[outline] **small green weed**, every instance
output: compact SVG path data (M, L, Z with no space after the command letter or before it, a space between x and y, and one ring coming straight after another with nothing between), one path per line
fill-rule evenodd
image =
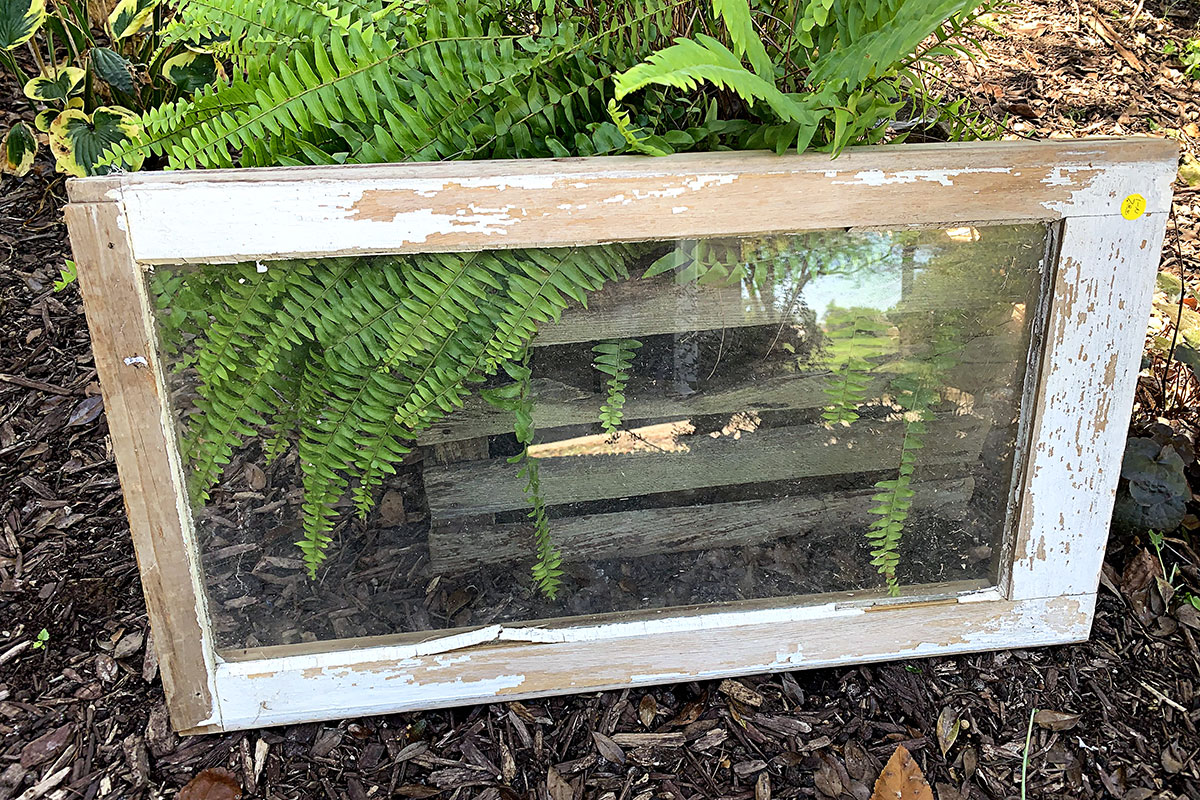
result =
M1163 46L1162 51L1164 56L1177 56L1187 77L1194 79L1200 79L1200 37L1183 42L1182 47L1173 40L1168 40Z
M60 270L60 275L53 285L54 292L61 292L76 282L77 278L76 263L72 260L66 259L64 265Z
M44 628L40 630L32 644L33 650L45 649L50 637L48 630Z

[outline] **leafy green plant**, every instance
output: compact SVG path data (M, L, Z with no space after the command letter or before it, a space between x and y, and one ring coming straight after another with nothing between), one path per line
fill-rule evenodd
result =
M874 518L866 534L873 562L892 596L900 591L896 571L900 561L899 549L909 518L915 492L911 487L920 454L947 373L955 366L961 346L953 325L937 326L915 352L902 353L892 335L894 326L882 312L871 309L839 309L833 306L826 317L826 362L832 369L824 391L830 401L821 414L827 424L848 426L859 420L859 408L871 399L870 388L875 370L893 375L886 385L903 424L897 476L876 482L870 513Z
M45 649L49 641L50 635L47 629L43 628L39 632L31 645L33 650Z
M1186 41L1181 46L1172 40L1168 40L1163 44L1162 53L1167 56L1177 56L1185 74L1193 80L1200 79L1200 38L1194 38Z
M134 165L143 159L162 159L169 168L587 155L816 145L829 150L880 140L904 110L935 109L922 125L940 118L922 69L947 48L964 48L975 2L936 0L845 0L839 4L721 0L699 5L680 0L623 0L587 5L466 0L399 1L177 0L156 52L207 49L228 67L228 77L146 111L99 163ZM184 429L192 499L203 504L237 450L261 433L272 458L294 441L303 473L304 561L314 574L332 541L343 496L350 495L359 516L370 511L376 491L423 430L460 406L481 384L517 365L536 328L638 263L639 246L249 264L191 276L160 268L152 277L168 350L192 342L182 367L196 372L197 410ZM676 281L727 282L759 269L730 245L699 243L655 263L646 275L675 271ZM533 511L543 592L558 576L559 557L548 537L535 458L520 461ZM608 425L620 425L620 405L608 402Z
M528 365L528 347L521 363L504 363L503 368L513 382L499 388L480 390L481 397L492 406L514 413L514 432L522 450L508 459L509 463L519 465L518 477L525 481L524 489L531 505L529 516L533 526L536 559L531 571L535 585L549 599L554 600L561 585L561 553L553 543L540 487L540 476L538 460L529 456L528 449L534 439L535 429L532 417L533 405L530 382L531 371Z
M75 262L70 259L65 259L64 265L60 270L59 278L54 281L53 288L54 292L61 292L77 281L77 270Z
M295 0L177 0L175 20L162 37L166 43L209 47L231 63L231 81L203 88L194 96L153 109L142 116L143 134L136 143L115 148L111 157L162 155L174 167L590 155L628 151L659 154L682 150L820 145L832 149L882 139L889 123L905 108L932 108L927 70L938 53L968 45L965 35L977 0L855 0L804 16L793 1L720 0L699 6L680 0L620 0L595 6L442 0L426 3L343 2L317 7ZM667 44L685 29L708 32Z
M349 490L361 517L372 508L374 492L403 456L411 451L417 434L455 409L486 379L514 366L540 324L556 318L570 301L626 276L627 248L604 248L506 251L296 262L261 268L254 263L202 273L197 282L163 269L152 280L169 342L196 341L195 353L183 364L200 375L198 410L185 427L185 454L191 467L190 496L202 503L237 449L264 428L295 441L303 470L304 539L299 543L311 572L323 561L337 517L336 502Z
M896 571L900 560L899 549L915 493L911 485L920 449L924 449L924 438L928 431L927 422L932 418L931 409L937 397L928 375L914 375L901 377L892 383L892 390L897 392L896 402L902 410L904 425L897 477L876 482L875 487L881 491L871 498L877 504L870 509L870 513L878 518L871 523L866 536L871 547L872 563L884 579L890 594L895 595L900 591Z
M38 143L32 131L22 122L14 123L0 142L0 149L4 158L0 161L0 173L8 173L19 177L26 174L33 165L38 147Z
M829 424L849 425L860 417L856 409L867 400L873 371L878 365L878 359L895 352L895 344L889 334L891 326L879 310L858 308L843 309L832 307L827 312L825 327L827 342L825 360L830 370L830 377L824 389L829 402L822 413L822 418Z
M13 75L36 114L35 127L49 135L58 170L76 176L95 174L114 168L137 169L143 161L139 154L99 164L99 156L111 147L129 143L139 132L138 113L217 80L223 69L214 55L196 44L193 51L178 45L164 45L160 36L163 20L169 15L157 0L120 0L104 23L105 31L98 31L83 0L52 0L48 10L45 0L0 0L0 66ZM6 148L6 170L23 175L32 163L30 142L36 155L36 140L18 122L6 138L12 146L20 145L21 159L11 158L13 147ZM27 75L16 55L24 48L37 71Z
M609 376L606 382L606 401L600 408L599 420L605 432L611 434L618 432L623 420L625 398L624 391L629 379L629 372L636 352L643 345L639 341L632 339L616 339L600 342L593 347L593 368L602 373Z

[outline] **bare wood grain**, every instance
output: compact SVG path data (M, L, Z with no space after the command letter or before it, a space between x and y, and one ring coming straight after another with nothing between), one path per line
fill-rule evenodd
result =
M827 534L831 544L845 536L848 527L867 526L875 517L869 514L877 488L800 496L575 516L551 520L551 532L557 546L572 559L583 560L613 557L637 557L647 555L759 544L785 536ZM442 573L467 569L482 564L524 561L532 558L532 529L526 524L460 524L456 522L434 523L428 535L433 572ZM974 489L973 478L915 483L914 509L936 510L948 518L962 517Z
M854 473L894 467L898 462L903 433L903 423L860 420L852 427L831 430L819 425L767 429L746 433L737 441L731 437L683 436L689 451L666 453L628 453L600 456L567 456L539 459L543 501L551 505L720 486ZM425 471L424 478L432 520L442 521L460 517L524 508L527 504L520 481L514 478L514 468L502 459L434 467ZM988 427L983 419L964 417L941 417L932 423L921 458L924 465L975 463Z
M656 393L634 378L626 392L624 415L626 420L679 419L699 415L752 411L783 410L820 408L828 403L826 375L794 373L761 380L720 390L673 397ZM607 395L588 391L548 378L537 378L532 381L534 399L533 420L542 433L557 427L595 423ZM463 406L420 435L419 442L425 444L508 433L512 428L511 414L498 409L475 397L470 397ZM868 392L881 391L885 383L882 379L868 388Z
M115 202L67 206L66 217L92 341L92 347L147 605L173 725L178 729L189 729L213 720L214 699L210 690L211 650L192 533L167 405L168 394L158 356L143 275L132 258L121 212Z

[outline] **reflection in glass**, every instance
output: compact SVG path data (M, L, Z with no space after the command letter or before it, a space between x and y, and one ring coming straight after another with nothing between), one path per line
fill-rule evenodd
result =
M589 247L158 268L149 277L165 352L213 619L221 647L236 648L669 607L969 580L994 581L993 559L1007 527L1021 399L1048 243L1045 225L883 232L834 232Z

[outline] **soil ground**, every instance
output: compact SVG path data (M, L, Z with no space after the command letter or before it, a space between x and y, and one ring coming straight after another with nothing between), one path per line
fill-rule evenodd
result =
M78 293L50 290L68 245L61 219L63 183L44 161L24 180L5 179L0 194L0 687L0 798L169 798L205 767L227 768L249 798L607 798L625 800L772 797L867 798L882 765L900 742L911 751L941 800L1021 797L1020 772L1028 759L1027 798L1200 798L1200 647L1200 613L1178 598L1200 588L1200 562L1187 527L1163 548L1167 571L1178 567L1176 600L1166 605L1152 586L1159 562L1136 536L1112 537L1092 640L1081 645L745 678L739 687L699 683L180 739L169 729ZM1194 156L1200 146L1200 83L1186 80L1163 44L1196 35L1196 4L1097 0L1023 0L984 37L985 59L951 69L948 92L972 95L1019 136L1173 135ZM1134 433L1193 437L1197 427L1195 385L1158 369L1140 385ZM1198 279L1200 189L1179 184L1163 269ZM639 746L629 733L681 733L665 746ZM1059 713L1042 716L1026 749L1026 727L1034 707ZM953 743L937 732L956 717L964 723ZM6 82L0 110L19 107ZM30 644L42 628L50 635L41 648Z

